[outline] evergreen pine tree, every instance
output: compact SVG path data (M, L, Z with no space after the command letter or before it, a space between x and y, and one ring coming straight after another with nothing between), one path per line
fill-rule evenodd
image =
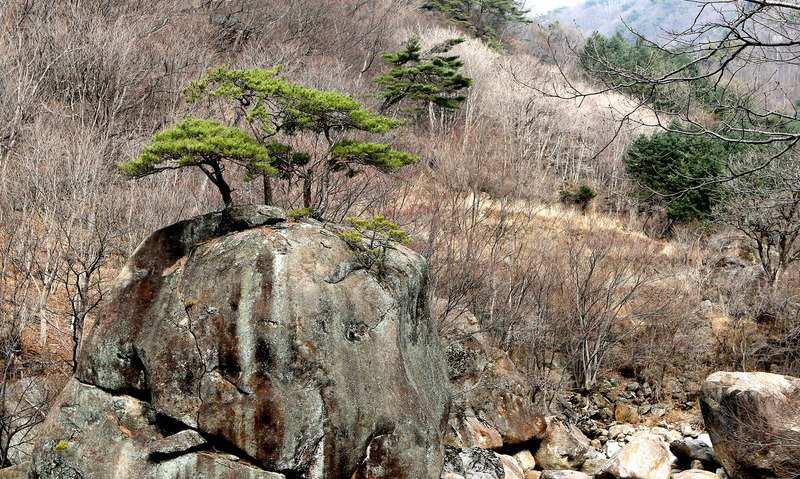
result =
M472 80L461 72L463 63L457 55L445 55L456 45L462 43L463 39L452 39L433 48L429 55L423 55L418 37L412 37L404 44L402 49L396 52L388 52L383 55L384 60L392 66L390 70L376 77L374 81L383 88L381 95L384 99L382 110L388 109L405 101L415 104L414 110L419 110L431 104L447 110L456 110L465 98L460 92L472 85Z
M451 21L463 27L473 35L493 43L498 41L497 34L507 23L528 23L532 21L527 17L528 11L524 7L523 1L517 0L426 0L423 4L424 9L442 12L449 17Z
M628 173L643 186L643 192L648 196L656 195L659 200L665 203L667 212L672 219L686 221L705 218L711 211L719 196L719 185L711 181L721 174L724 162L733 152L734 147L705 136L689 136L667 131L655 133L651 136L640 135L628 148L625 155L625 163Z
M139 156L118 165L123 174L135 178L141 178L165 171L190 167L200 169L218 189L226 207L232 206L232 188L224 177L224 172L228 163L240 166L251 172L269 174L275 172L268 151L252 137L242 130L227 127L213 120L189 118L155 135L151 144L147 146Z
M394 149L385 144L354 139L354 134L384 134L401 125L401 121L370 112L354 99L339 92L315 89L290 82L279 75L279 69L232 69L222 66L210 70L201 78L190 83L184 91L190 104L201 100L220 99L231 105L237 112L239 119L247 125L261 144L268 150L274 159L272 167L278 171L277 176L288 182L289 187L298 180L302 185L303 207L311 210L313 216L321 218L327 209L333 176L340 173L352 178L366 168L373 168L383 172L392 171L416 162L418 157L410 153ZM263 174L265 203L272 204L272 190L269 174ZM306 150L308 144L326 145L321 149Z

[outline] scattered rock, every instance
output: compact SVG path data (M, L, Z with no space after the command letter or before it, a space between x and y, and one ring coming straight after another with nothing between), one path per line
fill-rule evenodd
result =
M594 475L599 473L608 461L609 459L606 455L596 450L590 450L587 454L583 464L581 468L581 472L591 475Z
M498 457L502 465L504 472L504 479L524 479L524 471L520 464L511 456L498 454Z
M677 431L661 427L654 427L649 429L650 433L659 437L668 444L674 441L682 439L681 434Z
M464 475L465 479L504 479L505 470L499 456L493 452L489 450L477 448L470 448L459 453L465 473Z
M513 456L522 468L524 471L533 470L536 466L536 462L534 457L532 453L528 450L524 450L518 452Z
M618 422L632 424L639 424L640 420L639 414L637 408L629 404L618 402L616 405L614 415L616 421Z
M680 427L680 431L683 436L695 437L696 438L699 434L699 432L695 430L693 426L690 424L686 423L682 423Z
M608 441L605 446L605 452L607 456L613 458L618 452L622 450L622 446L616 441Z
M598 393L594 393L591 397L593 404L600 409L605 408L609 408L613 405L606 397Z
M648 437L640 436L635 438L608 462L598 474L598 478L611 479L669 479L672 466L676 458L671 454L667 446L655 437Z
M446 437L446 443L454 447L461 449L476 447L487 449L494 449L502 447L503 441L499 432L493 427L473 416L461 420L452 416L449 421L450 427L450 433Z
M628 424L616 424L609 427L609 438L614 439L621 438L625 436L634 434L636 430L634 427Z
M546 470L541 473L540 479L592 479L589 475L578 471L564 470Z
M725 470L736 479L789 477L800 472L800 379L768 373L742 373L718 372L709 376L702 385L700 402L706 427L714 446L714 450Z
M708 438L708 434L703 434L697 439L688 437L670 442L670 450L674 453L680 462L689 463L695 460L701 461L707 467L712 468L719 465L719 461L709 440L703 440Z
M670 477L673 479L719 479L719 476L717 474L703 470L692 469L674 474Z
M555 417L550 417L546 419L548 425L546 435L535 454L536 463L543 469L555 469L559 470L568 469L578 469L582 466L590 447L589 439L574 426L567 424Z
M668 409L665 407L661 405L655 405L650 409L650 414L655 417L660 418L664 416L668 413Z

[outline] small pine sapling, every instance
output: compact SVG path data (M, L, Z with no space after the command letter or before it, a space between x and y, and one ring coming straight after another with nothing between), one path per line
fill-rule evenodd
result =
M358 260L364 269L383 275L387 253L392 243L406 244L409 240L409 236L397 224L378 214L368 219L364 219L356 217L348 217L347 221L352 227L341 233L340 237L352 248L356 251Z
M576 189L564 188L560 193L560 199L563 204L577 205L584 215L588 207L597 194L589 185L584 184Z

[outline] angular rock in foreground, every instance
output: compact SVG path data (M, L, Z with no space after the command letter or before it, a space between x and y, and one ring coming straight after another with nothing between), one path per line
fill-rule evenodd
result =
M449 425L446 440L448 445L463 449L475 447L496 449L504 445L524 443L534 438L542 439L546 426L543 417L539 416L532 400L534 396L531 386L523 374L518 369L507 353L493 346L484 334L476 317L471 313L465 311L449 315L444 321L448 347L447 354L453 401L451 405Z
M390 249L381 277L359 268L353 251L337 234L315 222L286 222L282 211L266 207L241 207L179 223L154 233L137 249L117 280L111 304L102 312L84 345L76 377L67 385L49 416L33 458L32 473L39 478L181 478L185 477L275 479L285 477L330 478L417 478L438 476L442 466L441 433L446 417L447 389L445 364L426 303L426 264L420 256L401 246Z
M700 401L704 420L716 454L730 476L737 479L764 478L793 478L800 475L800 379L768 373L743 373L717 372L708 377L702 386Z
M707 471L703 470L692 469L692 470L683 471L672 475L670 479L720 479L718 475L712 472Z
M541 473L540 479L591 479L592 476L578 471L564 470L546 470Z
M669 479L672 466L676 459L671 453L667 445L657 437L644 435L636 437L610 460L599 473L598 477L604 479Z
M535 459L538 466L544 469L561 470L580 469L589 455L591 448L588 438L575 426L567 423L556 417L548 417L546 434L535 454Z

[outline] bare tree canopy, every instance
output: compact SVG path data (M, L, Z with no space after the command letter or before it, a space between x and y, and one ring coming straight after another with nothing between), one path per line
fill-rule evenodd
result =
M576 100L616 91L636 98L632 107L620 113L621 123L634 123L687 135L711 137L724 142L747 145L773 145L776 150L761 163L750 168L757 169L794 148L800 140L800 115L798 111L800 60L800 4L795 0L779 1L757 0L686 0L686 8L696 8L696 17L689 27L679 31L665 31L661 38L647 38L631 27L609 39L595 33L583 46L569 45L569 50L577 55L579 66L599 83L600 87L586 87L569 74L567 62L551 38L550 51L561 77L547 86L526 84L544 95ZM730 170L729 178L752 172ZM623 40L627 43L623 52L614 43ZM656 115L637 115L638 110L648 110Z

